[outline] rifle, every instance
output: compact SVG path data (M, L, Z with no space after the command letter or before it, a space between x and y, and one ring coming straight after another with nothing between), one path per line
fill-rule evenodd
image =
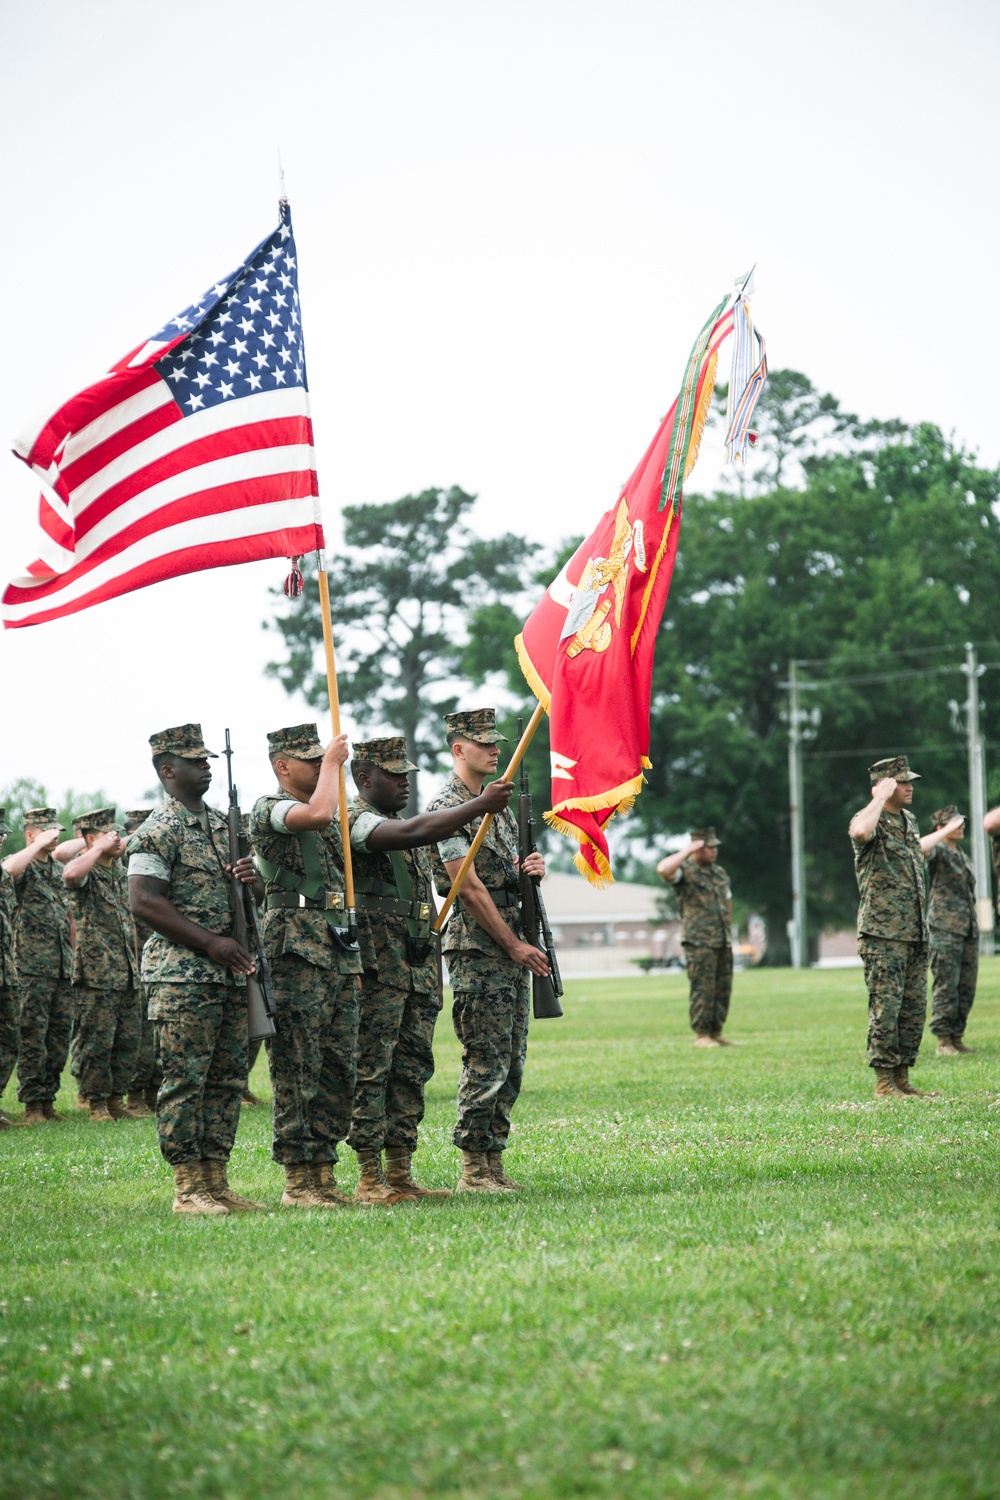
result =
M533 1014L536 1019L561 1017L563 1013L559 1000L563 993L563 988L552 935L541 892L539 878L521 874L521 918L525 941L536 947L542 948L548 958L551 974L547 978L532 974ZM519 859L522 867L527 856L536 851L530 793L526 765L521 761L518 806L518 827ZM522 724L518 720L518 741L522 735Z
M269 967L261 932L257 908L251 888L234 876L231 880L231 902L233 909L235 939L253 955L257 971L246 978L248 1027L250 1041L277 1035L279 1029ZM249 854L249 842L244 831L237 790L233 782L230 731L226 728L225 735L229 798L228 825L230 863L235 866L237 860Z

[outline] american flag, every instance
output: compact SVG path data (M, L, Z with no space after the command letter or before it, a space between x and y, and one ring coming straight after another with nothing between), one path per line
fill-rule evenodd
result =
M279 226L229 277L219 282L91 386L69 400L32 440L14 447L41 482L39 555L3 593L4 624L7 628L43 623L172 576L275 556L295 556L323 547L297 283L297 259L288 204L282 203Z

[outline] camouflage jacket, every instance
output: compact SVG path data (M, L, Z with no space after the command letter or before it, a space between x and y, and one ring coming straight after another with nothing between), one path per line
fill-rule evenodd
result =
M361 974L363 956L345 950L333 935L323 910L312 908L270 906L271 896L283 894L279 886L265 878L268 901L262 924L268 959L272 964L284 953L294 954L317 968L347 974ZM280 804L295 801L286 792L281 791L257 799L250 817L250 837L255 855L301 878L306 877L298 833L275 828L271 815ZM336 820L325 829L313 832L320 863L320 874L325 890L344 892L343 849L339 824ZM367 951L364 956L374 968L374 955Z
M936 931L958 935L976 935L978 930L974 868L964 852L945 841L941 841L931 849L927 862L929 885L929 897L927 918L932 934Z
M76 938L73 979L75 984L89 988L129 989L137 984L135 932L128 901L127 877L120 861L115 859L110 866L93 865L82 885L70 890L70 900L76 923Z
M26 866L15 880L18 903L15 937L16 964L19 975L33 974L71 979L73 968L69 895L64 883L62 866L51 857L36 860Z
M995 883L997 909L1000 914L1000 832L990 834L991 852Z
M724 947L731 942L732 934L731 888L728 875L719 864L699 865L689 859L682 864L674 877L673 888L682 919L682 944L695 946Z
M368 852L367 840L374 828L390 816L400 821L400 814L385 814L359 797L350 806L349 815L355 884L358 893L375 893L402 900L431 904L433 879L429 852L424 846L397 852L404 860L411 887L411 892L398 891L389 854ZM437 969L433 946L424 964L412 966L407 957L408 926L405 916L373 910L361 911L359 902L359 922L364 920L374 954L374 968L380 983L390 987L431 993L437 989Z
M866 842L853 840L855 871L861 899L858 916L858 935L924 943L928 941L925 861L920 847L918 821L904 808L899 819L883 810L871 839Z
M508 808L494 818L475 860L475 872L487 890L507 893L515 898L514 904L498 907L499 915L518 937L522 936L519 899L520 883L517 871L518 831L516 818ZM496 943L466 912L459 897L452 907L442 948L446 953L478 951L509 960ZM438 891L443 897L450 890L451 882L445 868L445 862L464 858L482 819L473 817L463 831L437 844L433 856L434 879ZM472 800L474 795L454 772L441 791L428 805L427 812L459 806L464 802Z
M225 872L229 859L228 824L223 815L213 808L207 808L210 833L206 833L199 816L171 797L134 834L128 844L128 876L148 876L167 882L166 897L184 916L215 935L233 937L233 923L229 878ZM142 950L141 976L144 983L229 984L245 987L245 979L222 964L215 963L204 951L177 943L154 931Z
M17 906L15 885L12 877L0 867L0 987L14 988L18 981L18 976L14 952L14 941L16 910Z
M152 929L145 923L133 918L133 924L135 932L137 953L141 955L145 944L152 934ZM145 827L145 822L130 836L123 861L123 865L127 870L128 859L132 849L132 838Z

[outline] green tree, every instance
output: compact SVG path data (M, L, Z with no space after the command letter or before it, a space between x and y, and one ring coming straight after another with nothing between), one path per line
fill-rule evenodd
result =
M1000 489L999 471L982 468L929 424L892 437L892 424L880 424L865 452L807 456L804 486L751 497L728 494L687 498L675 576L659 639L654 679L651 773L633 815L651 838L712 821L724 839L722 858L742 896L768 917L770 961L788 959L785 927L790 911L786 688L789 659L806 659L805 679L867 678L805 690L805 706L818 714L805 763L805 817L810 927L850 926L857 908L847 823L868 796L867 764L884 755L910 751L921 774L915 807L924 827L931 809L967 798L965 749L954 706L965 695L960 665L966 640L990 644L995 638L995 601L1000 595L1000 526L995 509ZM983 681L983 725L988 740L1000 740L1000 697Z
M403 732L416 762L429 768L442 756L442 715L455 709L463 682L485 680L493 669L504 670L503 653L513 657L512 641L521 620L512 604L521 598L537 545L512 534L484 540L472 531L467 518L476 497L456 487L426 490L385 504L359 504L343 509L344 541L341 558L331 560L329 576L341 702L363 721L365 733ZM286 658L267 667L289 691L300 690L317 709L328 706L319 604L315 587L307 587L305 594L279 611L273 623L283 638ZM416 806L416 777L411 802Z

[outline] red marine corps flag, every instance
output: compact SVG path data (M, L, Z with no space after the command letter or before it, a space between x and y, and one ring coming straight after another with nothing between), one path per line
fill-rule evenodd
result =
M730 422L726 437L729 454L742 458L756 401L766 374L764 347L750 320L746 304L752 272L730 305L728 298L712 313L691 350L682 389L619 498L547 590L514 643L530 689L550 714L552 810L545 815L550 825L579 842L575 865L595 885L613 879L605 830L613 816L629 811L649 768L651 683L656 635L668 594L680 531L681 487L694 465L714 387L720 345L736 326L738 358L730 386Z
M299 306L296 255L288 203L282 199L279 225L230 276L219 282L88 388L68 400L39 431L14 448L42 484L37 555L2 594L5 627L30 626L65 616L121 594L186 573L276 556L294 557L323 547Z

